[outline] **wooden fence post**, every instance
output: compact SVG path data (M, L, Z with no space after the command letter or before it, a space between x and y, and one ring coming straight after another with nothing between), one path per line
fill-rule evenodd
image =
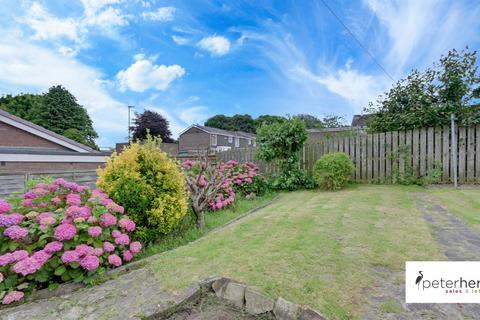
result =
M451 162L452 168L451 166L452 178L454 183L454 187L457 188L458 187L457 174L457 142L455 126L455 121L456 119L454 114L451 114L451 154L452 158Z

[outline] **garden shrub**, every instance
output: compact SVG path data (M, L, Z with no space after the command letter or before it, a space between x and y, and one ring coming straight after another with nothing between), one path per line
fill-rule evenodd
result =
M307 133L304 122L297 118L293 118L280 123L275 123L268 125L262 125L257 131L257 141L259 144L258 157L270 163L277 162L280 168L279 173L273 176L272 186L276 189L285 190L294 190L302 188L309 188L313 187L312 181L304 170L300 170L299 159L299 154L307 138Z
M119 154L114 153L108 160L105 169L99 169L97 185L102 189L115 201L125 207L126 213L137 223L137 228L133 236L145 242L152 242L162 235L171 232L178 224L187 211L188 206L186 190L185 177L179 165L164 152L160 150L160 140L149 137L141 143L132 143Z
M260 196L264 194L268 188L265 179L258 174L259 169L257 165L251 162L239 163L234 160L230 160L226 163L220 165L220 170L224 171L228 181L232 184L235 193L251 197Z
M343 153L331 153L323 156L315 163L314 170L314 175L318 184L322 189L329 190L338 190L346 186L346 185L350 180L355 168L353 162L347 154Z
M91 191L86 187L61 179L57 179L50 184L39 182L21 197L12 197L9 202L0 199L0 296L3 304L9 304L20 300L34 289L56 286L60 283L71 281L92 284L96 276L104 273L106 269L120 266L124 262L130 261L141 249L141 242L131 242L129 234L135 230L135 223L124 214L124 208L114 202L104 193L97 189Z

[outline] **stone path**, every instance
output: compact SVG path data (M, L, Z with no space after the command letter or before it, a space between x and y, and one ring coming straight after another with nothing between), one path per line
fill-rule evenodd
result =
M374 275L374 285L369 289L370 293L364 315L365 319L468 319L480 319L480 304L405 304L404 272L395 272L387 268L374 267L372 271ZM432 234L447 258L453 261L471 260L470 261L480 260L480 236L473 231L458 218L442 206L438 204L434 196L426 193L413 193L416 206L430 226Z
M96 286L93 290L89 288L82 288L72 293L24 304L16 307L0 310L0 319L11 320L27 319L31 320L40 319L44 320L49 319L74 320L79 319L91 320L104 319L141 319L161 313L180 301L183 301L190 291L179 294L162 292L161 285L147 269L138 269Z

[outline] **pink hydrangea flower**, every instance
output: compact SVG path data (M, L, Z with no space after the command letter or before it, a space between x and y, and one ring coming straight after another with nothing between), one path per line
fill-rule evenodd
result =
M29 257L27 258L19 261L14 264L12 268L13 271L18 274L22 274L24 276L35 273L36 272L41 268L43 264L39 261L33 257Z
M119 245L128 245L130 243L130 239L128 235L126 234L121 234L121 235L115 238L114 242Z
M12 239L21 239L27 236L28 234L28 229L20 227L16 225L12 226L11 226L4 230L3 234L8 237Z
M92 224L96 223L98 219L94 216L90 216L87 220L88 223Z
M36 260L39 264L40 267L44 265L51 257L53 255L44 250L39 250L32 255L32 258Z
M59 241L55 241L48 243L44 248L45 251L49 253L52 253L57 252L63 249L63 243Z
M73 193L66 195L66 202L68 206L79 206L81 203L81 196L78 194L71 194Z
M114 254L110 255L109 254L108 259L107 257L109 263L114 266L118 267L122 265L122 261L121 259L118 255Z
M22 205L28 207L33 206L33 202L32 199L25 199L23 200L22 201Z
M0 214L0 226L3 227L9 227L15 225L19 223L23 220L24 216L18 213L15 213L11 214Z
M54 205L58 205L61 201L62 200L58 197L55 197L51 199L51 201Z
M128 250L124 250L122 253L123 260L127 262L132 260L133 258L133 254Z
M111 233L111 235L115 238L119 237L119 236L123 234L118 230L113 230Z
M107 227L111 226L116 225L117 221L117 218L113 215L109 213L104 213L106 214L102 214L100 218L100 225L103 227Z
M103 247L103 249L107 252L113 252L115 249L114 245L109 242L104 242Z
M112 201L106 205L108 209L114 212L116 212L122 214L124 213L124 208L121 206Z
M136 254L140 252L142 248L142 246L140 242L136 241L135 241L130 244L130 251L134 254Z
M101 248L94 248L93 253L93 255L97 256L101 256L104 252L105 251Z
M29 253L25 250L17 250L13 252L12 251L11 256L12 262L17 261L23 260L29 256Z
M12 207L9 203L2 199L0 199L0 214L3 214L11 210L12 208Z
M90 271L97 269L99 266L100 261L98 257L93 255L88 255L86 256L80 260L80 264L85 270Z
M4 266L14 261L13 257L11 253L5 253L7 254L0 255L0 266Z
M26 201L26 199L32 199L30 200L37 198L37 194L33 191L30 191L26 192L23 196L23 197Z
M126 218L121 218L119 222L120 227L129 232L133 232L135 230L136 226L134 222L130 219Z
M84 244L80 244L75 247L75 251L78 253L79 257L82 257L87 255L91 255L93 252L94 248L88 245Z
M80 261L79 260L79 256L78 253L74 250L70 250L64 252L61 257L62 262L66 263L67 264Z
M88 235L91 237L96 237L100 236L102 232L102 228L98 226L93 226L88 228Z
M24 297L24 293L20 291L12 291L5 295L2 301L3 304L6 305L10 304L14 302L20 301Z
M76 227L73 225L69 223L63 223L56 227L54 234L55 238L60 241L70 240L71 239L76 235L77 231Z

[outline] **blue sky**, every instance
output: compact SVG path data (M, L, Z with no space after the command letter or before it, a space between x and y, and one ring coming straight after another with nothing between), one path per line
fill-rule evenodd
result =
M261 114L289 114L308 113L320 116L334 113L350 120L352 115L361 112L364 106L391 85L391 80L326 8L321 1L292 1L134 0L22 1L0 0L0 93L41 92L56 84L61 84L71 91L87 109L99 134L98 144L103 147L125 140L127 133L127 105L135 105L138 112L146 108L160 112L169 120L175 136L191 123L201 123L210 116L220 113L231 115L248 113L255 117ZM407 0L399 1L366 0L362 1L325 0L328 4L375 58L395 80L404 76L413 68L423 69L452 48L462 49L467 45L474 50L480 48L480 1Z

